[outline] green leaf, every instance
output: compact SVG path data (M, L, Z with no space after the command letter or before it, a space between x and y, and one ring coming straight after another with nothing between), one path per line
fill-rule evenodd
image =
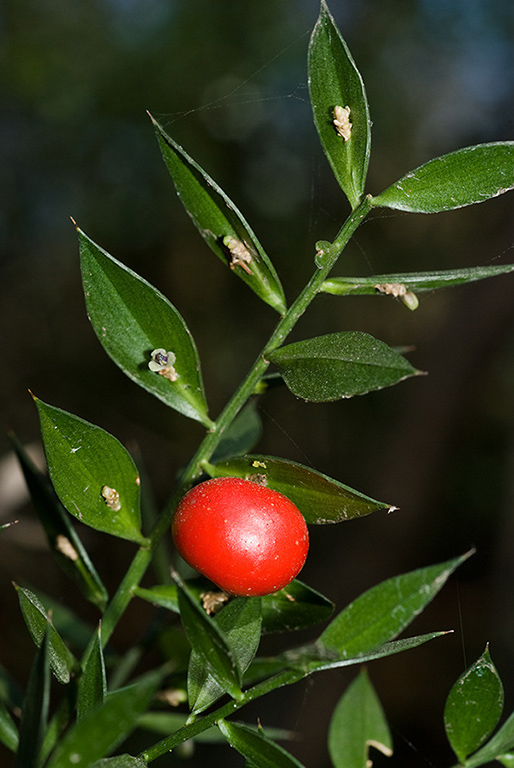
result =
M357 207L363 194L369 159L371 139L371 125L367 100L363 81L346 44L334 22L326 3L322 0L320 15L312 33L309 49L309 88L314 120L322 146L338 182L345 193L353 209ZM335 109L342 120L339 130L334 121L337 117Z
M466 760L466 768L476 768L499 758L508 758L510 753L514 748L514 713L512 713L490 740L477 752ZM505 765L511 765L508 761Z
M37 765L37 759L42 743L47 721L50 689L50 678L49 671L52 663L51 638L51 631L47 625L32 667L27 688L22 711L20 730L19 744L14 768L28 768Z
M319 644L335 652L343 659L370 651L397 636L428 604L442 587L450 575L471 553L466 554L443 563L416 570L387 580L370 589L345 608L329 625L319 637Z
M19 744L19 736L18 729L4 703L0 699L0 742L4 744L11 751L16 752Z
M262 433L262 422L258 413L255 402L251 400L247 404L240 412L233 422L228 427L212 456L211 461L213 463L221 462L233 457L247 453L253 449L261 437Z
M21 709L25 694L24 690L22 688L0 664L0 700L6 704L9 709Z
M300 509L308 524L320 524L335 523L369 514L380 509L388 508L390 512L395 508L368 497L317 471L289 460L261 455L248 455L229 460L208 469L216 477L231 476L257 480L267 486L284 494Z
M107 690L105 664L101 639L101 626L99 625L98 630L95 635L95 641L86 662L83 673L79 682L77 702L77 719L81 721L91 710L100 705L105 701Z
M164 130L161 125L152 118L164 160L175 185L179 197L184 207L202 236L215 254L227 265L263 300L283 315L286 310L284 293L277 274L271 262L247 222L231 200L215 182Z
M58 741L61 737L72 721L75 709L76 701L76 691L75 686L68 686L49 722L45 733L36 768L43 768L46 764L47 759L54 749Z
M178 576L174 575L178 586L178 600L181 618L187 637L193 649L204 660L213 676L224 690L237 700L241 697L241 671L239 667L237 657L233 651L225 634L200 606L184 582L178 580Z
M45 476L33 463L17 439L12 434L11 439L18 458L36 511L47 536L50 547L56 560L62 569L76 581L84 595L101 610L105 609L108 597L107 592L87 552L71 524L69 516Z
M221 629L228 641L232 652L236 658L238 666L243 675L256 653L260 640L262 617L260 596L252 598L236 598L229 603L218 613L213 618L214 623ZM225 689L213 676L206 667L200 654L193 649L190 659L188 671L188 698L192 713L197 714L205 710L225 693Z
M468 669L460 677L452 688L445 705L444 717L446 733L451 746L461 763L485 742L496 726L502 714L504 697L503 686L487 647L481 657Z
M311 646L314 652L312 655L313 660L308 665L309 671L314 672L343 667L360 663L365 663L416 648L421 645L432 640L450 633L452 633L447 631L437 631L425 634L387 642L370 651L357 654L352 658L337 657L337 653L335 653L336 658L330 659L331 652L319 645ZM294 662L294 652L284 654ZM319 660L315 660L316 652L319 656ZM300 652L297 656L302 657Z
M89 768L147 768L147 762L141 758L128 755L128 753L110 758L104 758L92 764Z
M185 726L188 720L187 715L174 712L154 711L143 713L138 722L138 727L153 732L166 736L176 731ZM201 732L191 737L194 741L206 743L225 743L225 739L216 726L212 726ZM294 738L294 734L290 731L278 728L266 728L267 733L271 738L284 740Z
M221 719L216 723L230 745L247 759L252 766L258 766L258 768L302 768L302 764L288 752L261 733L245 725L234 723Z
M510 753L512 754L506 754L500 757L495 758L506 768L514 768L514 753Z
M103 704L93 709L73 726L64 736L57 746L46 767L47 768L69 768L70 764L77 768L90 768L91 764L104 757L123 741L136 726L138 719L149 705L162 677L162 671L156 671L147 675L131 685L108 694Z
M176 585L170 585L158 585L147 589L139 587L134 587L134 595L154 605L158 605L179 614L178 599L178 590Z
M46 404L36 398L45 452L50 476L57 495L68 511L83 523L97 530L141 544L146 542L140 531L140 492L138 471L129 454L117 439L102 429L58 408Z
M74 669L78 669L78 663L66 646L47 615L45 608L33 592L14 584L18 597L23 616L31 636L36 645L40 647L48 631L49 634L49 661L52 671L59 682L66 684L70 681L70 674Z
M394 295L393 290L384 290L391 286L400 287L400 292L396 294L401 297L401 285L408 291L418 293L451 287L507 273L514 271L514 264L427 272L407 273L384 274L367 277L337 277L326 280L322 285L321 290L326 293L339 296L354 295Z
M323 402L350 397L393 385L409 377L421 374L408 361L390 347L366 333L356 331L335 333L290 344L267 354L267 360L276 364L286 384L293 394L308 401Z
M356 665L379 659L415 648L438 637L448 634L448 631L438 631L385 643L370 651L358 654L351 658L340 657L338 653L325 647L318 643L304 645L284 652L279 656L272 658L256 658L250 667L245 677L245 683L249 684L278 673L286 669L302 670L305 676L316 672Z
M413 170L371 200L373 207L386 207L410 212L431 213L449 210L481 202L497 196L514 188L514 142L498 142L467 147L434 159Z
M327 620L334 610L334 604L327 598L319 592L298 580L293 580L287 587L277 592L262 597L262 627L264 632L287 632L300 630Z
M147 589L139 587L135 587L133 591L135 595L154 605L162 607L175 613L179 613L178 596L178 588L176 584L162 584L151 587ZM206 592L212 589L212 583L204 577L195 578L187 580L187 586L190 593L200 602L202 593Z
M83 286L89 319L105 351L129 378L177 411L210 427L212 423L208 416L198 354L192 337L182 317L172 304L152 285L108 254L78 229ZM152 360L152 352L159 349L174 353L175 358L169 376L150 370L149 364ZM174 373L178 378L172 380Z
M166 736L178 730L186 725L188 719L188 715L174 712L154 711L144 713L139 719L137 727ZM224 743L224 740L219 731L215 726L213 726L193 737L195 741L199 741L209 743Z
M373 747L389 757L393 754L392 737L382 707L365 669L362 669L357 678L353 681L339 701L334 711L330 724L328 740L329 752L334 768L366 768L372 763L368 761L369 747Z
M95 627L82 619L75 612L66 606L59 600L54 598L38 589L39 600L44 604L46 612L51 614L52 623L67 645L75 649L76 655L84 653L89 645ZM114 652L110 653L114 656Z

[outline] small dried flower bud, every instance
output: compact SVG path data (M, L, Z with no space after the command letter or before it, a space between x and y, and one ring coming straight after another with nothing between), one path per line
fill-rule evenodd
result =
M102 496L104 499L107 507L113 511L119 511L121 508L121 504L119 498L119 493L114 489L107 486L102 487Z
M346 143L351 137L352 124L350 120L350 113L351 111L349 106L341 107L343 106L335 106L333 112L333 124L336 129L337 133Z
M210 591L208 592L201 593L200 597L202 600L202 604L207 614L214 614L222 608L223 604L230 598L225 592L221 591L215 592Z
M73 546L70 541L65 535L59 534L56 538L55 542L55 546L56 550L72 561L76 561L79 557L77 550Z
M223 238L223 244L230 252L231 259L230 264L231 269L233 269L237 266L239 266L251 276L252 272L249 266L252 262L252 255L244 243L236 238L228 235Z

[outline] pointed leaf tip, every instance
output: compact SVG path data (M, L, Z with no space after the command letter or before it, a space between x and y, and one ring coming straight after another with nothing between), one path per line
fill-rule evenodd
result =
M141 544L147 543L140 530L140 492L138 471L130 455L117 439L104 430L72 414L36 399L44 446L50 477L55 490L62 503L70 513L85 524L95 529Z
M293 343L282 347L267 355L268 359L277 366L288 388L297 396L312 402L325 402L363 394L395 384L409 377L422 374L403 357L383 342L363 332L340 332Z
M97 336L108 355L129 378L174 409L210 428L213 424L208 415L198 353L192 336L184 320L178 311L164 295L144 279L112 257L79 230L81 268L85 299L89 318ZM154 367L154 354L160 351L175 358L173 364Z
M410 212L433 213L450 210L482 202L505 193L514 188L514 142L497 142L466 147L431 160L408 173L377 196L372 199L372 206L377 207L386 207Z
M487 644L483 655L461 675L450 691L445 707L444 716L446 733L452 749L462 763L466 763L466 758L485 742L496 726L502 713L504 696L502 682L492 661Z
M329 730L329 751L335 768L361 768L372 763L368 758L369 747L373 747L386 756L391 757L393 753L392 738L382 706L364 667L359 675L355 678L341 698L334 711Z
M181 202L201 235L214 253L226 265L262 299L282 315L286 312L285 296L278 276L269 258L246 220L233 202L212 178L194 161L192 157L166 133L160 123L153 121L163 158L170 174Z
M367 99L363 81L349 50L324 0L322 0L319 17L312 33L309 48L309 90L315 125L324 151L338 182L345 193L353 209L357 207L363 195L369 160L371 140L371 124Z
M322 473L292 461L270 456L248 454L217 463L210 468L210 474L215 477L232 476L252 479L259 474L259 480L268 487L284 494L298 507L308 524L323 524L336 523L370 514L375 511L387 508L391 511L395 508L371 498Z

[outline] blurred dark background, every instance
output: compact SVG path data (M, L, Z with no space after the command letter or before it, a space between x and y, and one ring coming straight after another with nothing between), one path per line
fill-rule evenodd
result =
M334 237L349 209L332 176L313 129L307 90L306 51L319 8L317 0L2 0L0 7L1 56L0 151L0 318L2 423L38 453L38 418L27 390L114 433L128 447L138 445L160 503L166 499L177 473L202 437L202 427L169 410L123 376L105 355L87 321L81 290L76 239L70 216L100 245L162 290L183 314L199 347L211 413L215 417L255 358L277 320L272 310L263 304L215 258L197 234L175 196L145 110L149 110L227 192L246 216L272 259L291 301L312 273L315 240ZM444 766L453 763L441 720L445 698L457 675L481 654L487 641L505 685L507 713L514 706L514 397L514 277L508 276L422 297L414 314L393 298L318 298L295 331L291 340L339 330L364 330L395 346L412 345L411 362L430 374L362 398L322 405L306 404L277 388L259 402L265 430L258 450L308 464L359 490L400 507L400 511L311 531L311 554L301 577L335 601L339 608L382 579L477 548L477 552L412 627L411 634L454 627L455 634L369 667L393 730L396 754L390 762L377 756L375 766ZM514 4L509 0L345 0L332 0L331 9L365 79L373 123L373 148L367 190L376 194L409 170L435 156L474 143L514 138ZM334 273L353 275L508 263L514 260L513 193L474 207L430 217L377 210L357 234ZM0 521L21 520L0 538L0 663L25 685L34 650L19 610L10 579L68 602L86 621L98 618L54 564L29 504L21 493L6 433L1 431ZM308 767L329 768L326 737L331 711L356 671L330 672L257 702L244 718L293 729L301 735L289 747ZM81 529L96 565L112 594L132 556L133 546ZM120 652L137 639L150 610L135 602L111 642ZM243 765L242 758L223 746L199 749L186 765ZM163 766L181 763L174 755L159 761Z

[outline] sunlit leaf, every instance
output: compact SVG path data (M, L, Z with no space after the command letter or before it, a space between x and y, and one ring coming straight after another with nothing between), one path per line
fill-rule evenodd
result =
M243 675L256 653L259 644L261 631L261 597L255 597L251 598L237 598L226 605L213 618L214 623L223 631L230 645L231 651L237 658L239 668ZM188 671L188 694L189 702L193 715L202 712L223 695L225 690L212 675L206 667L202 657L193 649L190 659Z
M282 493L286 496L300 509L308 524L320 524L335 523L350 519L367 515L377 510L386 508L393 509L390 505L372 499L313 469L285 459L260 455L249 455L239 457L217 464L209 470L215 477L231 476L254 480Z
M497 671L491 659L488 648L486 648L482 656L461 675L451 690L445 705L444 717L446 733L451 746L461 763L485 742L496 726L502 714L504 697L503 686Z
M369 160L371 137L371 125L367 100L363 81L347 46L334 22L326 3L322 0L320 15L312 33L309 49L309 89L315 124L325 153L338 181L353 209L357 207L363 194Z
M389 757L393 754L391 734L382 707L365 669L364 668L347 689L339 701L333 713L330 725L328 741L329 751L334 768L367 768L371 763L368 759L369 748L373 747Z
M171 407L185 415L210 427L212 423L208 417L198 354L192 337L182 317L172 304L155 288L141 277L112 257L78 229L83 286L88 315L95 332L106 352L128 377ZM152 353L162 349L174 356L173 362L151 371Z
M389 346L366 333L354 331L336 333L289 344L266 355L269 361L276 364L288 387L295 395L308 401L323 402L351 397L389 386L420 373L404 358Z
M41 429L50 477L57 494L67 510L79 520L95 529L138 543L146 542L140 531L140 492L138 471L130 455L117 439L102 429L58 408L46 404L36 398L41 424Z
M152 119L164 159L182 203L202 236L214 253L240 277L258 296L281 314L285 313L286 308L283 290L274 267L247 222L234 204L214 181L164 130L156 121Z
M246 758L252 766L257 766L261 768L302 768L302 764L283 748L268 738L262 733L256 731L248 726L221 719L216 723L230 745Z
M411 212L432 213L449 210L481 202L505 193L514 187L514 142L498 142L467 147L434 159L407 174L370 201L374 207L382 206Z

